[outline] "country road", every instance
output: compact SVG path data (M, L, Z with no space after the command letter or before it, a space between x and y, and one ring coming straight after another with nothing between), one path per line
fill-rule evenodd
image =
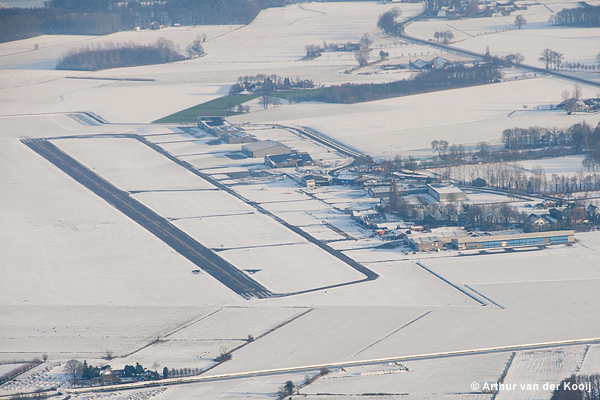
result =
M422 13L396 25L398 33L396 36L408 42L418 44L461 55L479 60L484 60L485 56L481 54L436 42L421 39L408 35L404 31L405 27L412 22L416 21L424 15L425 9ZM540 68L524 64L520 64L515 67L528 71L540 74L550 75L555 77L573 82L600 88L600 82L593 81L568 75L555 70Z

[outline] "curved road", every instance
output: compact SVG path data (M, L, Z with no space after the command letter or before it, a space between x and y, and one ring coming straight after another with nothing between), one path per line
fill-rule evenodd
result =
M434 42L417 38L404 33L404 28L409 24L419 19L424 15L425 11L422 13L414 17L412 17L396 25L398 31L397 36L409 42L439 49L445 51L466 56L472 58L480 60L485 60L485 55L443 44L438 42ZM519 64L514 66L531 72L550 75L566 80L600 88L600 82L597 82L585 79L564 74L558 71L540 68L524 64Z

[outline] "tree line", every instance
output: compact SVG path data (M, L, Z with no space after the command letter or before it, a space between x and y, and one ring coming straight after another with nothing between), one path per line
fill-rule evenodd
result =
M21 365L7 372L0 376L0 385L12 379L25 372L42 363L42 361L36 358L29 362L20 363ZM47 357L45 354L45 360Z
M316 85L312 80L306 79L283 77L273 74L269 75L263 74L258 74L254 76L240 76L235 84L231 86L229 93L230 96L236 95L246 90L253 93L262 94L268 94L277 91L296 89L313 89Z
M570 146L574 151L571 153L578 154L585 153L586 157L583 161L583 166L589 170L600 170L600 123L594 128L584 121L580 123L577 123L566 129L558 128L543 128L538 126L527 128L512 128L504 130L502 136L502 140L506 149L515 150L522 150L526 148L542 148L565 147Z
M56 67L57 70L68 70L91 71L112 68L127 67L143 65L158 64L183 60L185 57L178 53L173 42L164 38L159 38L154 44L144 45L132 43L120 44L109 43L99 44L93 48L89 46L78 49L71 49L61 57Z
M522 150L528 148L536 148L560 146L573 146L579 151L593 150L600 147L600 123L594 128L584 121L572 125L566 129L554 127L549 128L545 127L534 126L527 128L521 128L517 127L504 130L501 139L506 149L517 150Z
M464 220L460 222L466 227L472 229L497 230L506 229L512 224L518 224L522 225L528 222L528 213L521 213L515 208L505 203L479 204L468 204L452 201L443 203L433 202L423 206L412 205L404 196L400 196L396 181L393 177L390 189L389 210L404 219L413 220L417 219L425 214L429 214L438 221L442 221L447 224L454 225L458 224L459 215L463 216Z
M593 6L581 1L582 7L574 8L566 8L551 16L549 21L555 25L586 27L600 27L600 6Z
M287 0L231 0L223 1L201 0L172 0L141 2L110 0L91 0L87 1L69 0L48 0L43 8L18 8L0 9L0 42L4 42L32 37L42 34L68 34L101 35L132 29L135 27L150 28L153 21L165 25L177 24L190 25L249 24L264 8L285 5Z
M592 375L573 375L564 379L557 385L558 387L553 391L551 400L600 400L600 374L594 374Z
M469 184L477 178L483 178L488 186L503 189L516 194L522 193L537 194L543 193L569 195L575 192L584 192L600 190L600 173L579 171L568 176L553 174L549 177L541 166L535 165L527 172L520 163L502 161L494 163L478 164L469 164L440 168L436 172L446 179L463 184Z
M487 84L500 81L502 73L496 65L482 65L473 67L457 66L445 69L434 69L422 72L409 79L389 83L377 84L346 84L326 87L318 91L299 94L293 97L293 101L319 101L331 103L344 103L349 104L390 98L450 89Z

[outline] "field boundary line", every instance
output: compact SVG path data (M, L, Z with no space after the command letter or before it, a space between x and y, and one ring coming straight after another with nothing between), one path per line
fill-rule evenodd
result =
M487 306L487 304L476 297L472 295L457 285L451 282L445 278L428 268L419 261L416 261L416 264L420 266L422 268L454 288L461 292L470 298L474 300L483 306Z
M235 379L253 378L257 376L285 374L312 371L318 371L323 368L332 368L362 366L392 362L402 362L463 356L531 350L588 344L600 344L600 338L588 338L569 340L544 342L507 346L500 346L467 350L463 350L446 352L428 353L406 356L388 357L384 358L310 365L266 370L262 370L207 376L199 376L168 379L157 381L135 383L91 388L67 389L62 391L69 394L76 394L92 392L113 391L119 391L131 389L137 389L149 387L174 385Z

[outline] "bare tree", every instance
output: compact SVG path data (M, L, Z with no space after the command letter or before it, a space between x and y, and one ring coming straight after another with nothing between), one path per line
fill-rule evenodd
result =
M442 40L444 44L448 44L454 37L453 33L450 31L442 31L444 32L439 32L439 38L442 39Z
M582 96L582 90L580 86L576 84L573 86L572 97L579 100Z
M485 157L488 153L490 149L490 148L489 144L485 141L481 141L477 143L477 147L480 157Z
M272 104L271 96L267 95L263 95L258 98L260 104L265 110L268 109L269 105Z
M527 22L525 18L521 15L517 15L514 22L514 25L518 27L518 29L521 29L522 26L527 24Z
M446 153L448 148L449 144L446 140L434 140L431 142L431 146L434 151L438 152L438 156L440 156L440 157Z
M188 53L188 57L191 58L194 56L200 56L204 54L205 52L203 46L200 44L206 39L201 37L202 36L197 36L195 40L189 45L186 48L186 52Z
M67 375L72 383L76 383L79 379L81 376L83 372L83 364L80 362L76 360L69 360L65 365L64 370Z
M522 63L525 59L525 58L522 54L518 53L514 53L516 54L510 54L505 57L505 61L511 64L515 64L518 65Z
M545 68L548 69L553 60L553 55L554 51L551 51L553 50L547 48L542 51L541 56L538 61L542 61L545 65Z
M368 65L369 56L368 52L362 49L354 52L355 58L359 64L360 67L364 67Z
M362 49L366 50L370 48L370 46L373 42L373 39L370 34L366 33L365 33L360 40L359 43Z

